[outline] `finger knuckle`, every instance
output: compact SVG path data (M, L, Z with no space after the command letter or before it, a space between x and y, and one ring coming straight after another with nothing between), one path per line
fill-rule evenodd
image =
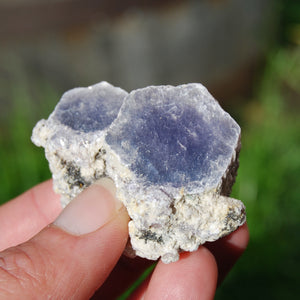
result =
M27 293L35 290L41 286L45 279L44 273L42 270L44 265L43 260L39 254L30 247L14 247L16 248L9 249L0 254L0 294L6 295L16 295L16 291Z

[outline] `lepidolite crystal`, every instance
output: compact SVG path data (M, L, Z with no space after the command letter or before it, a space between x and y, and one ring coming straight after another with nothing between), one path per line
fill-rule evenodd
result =
M65 93L48 120L41 120L34 129L32 139L36 145L43 146L53 175L55 191L60 194L63 207L84 189L98 179L108 177L113 180L117 188L117 196L125 205L131 218L129 225L131 247L138 256L154 260L160 257L166 263L177 261L180 251L193 251L207 241L213 241L235 230L245 222L245 208L241 201L228 197L237 172L240 146L240 127L209 93L205 87L197 83L178 86L151 86L128 93L105 82L85 88L76 88Z

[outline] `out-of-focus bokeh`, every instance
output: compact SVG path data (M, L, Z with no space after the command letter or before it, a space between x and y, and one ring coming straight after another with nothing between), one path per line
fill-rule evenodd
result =
M191 82L202 82L240 124L242 128L242 147L239 173L232 195L246 203L251 239L248 249L216 293L216 299L293 299L299 297L300 267L299 251L300 245L300 88L300 2L291 0L204 0L200 1L176 0L171 1L123 0L52 0L0 0L0 204L51 176L42 150L34 146L30 140L32 128L39 119L46 118L53 109L63 92L77 86L86 86L104 80L129 91L133 89L149 85L170 84L174 85Z

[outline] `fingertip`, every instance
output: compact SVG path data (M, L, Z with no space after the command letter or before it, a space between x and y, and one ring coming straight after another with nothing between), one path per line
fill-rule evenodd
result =
M227 243L228 243L233 246L242 249L246 249L249 242L250 237L248 228L247 223L245 223L234 232L227 237Z
M201 246L197 251L190 253L184 253L180 255L180 259L176 262L168 264L165 264L160 261L155 269L149 284L148 289L145 295L145 299L213 299L216 287L218 274L217 265L214 257L209 250Z
M198 276L194 278L196 279L195 286L195 290L193 296L195 297L199 296L199 299L213 299L215 292L217 284L218 276L218 272L217 263L214 256L206 247L200 246L198 250L194 252L190 253L184 253L184 255L188 255L193 257L189 263L192 269L191 272L195 270L198 274Z
M74 235L80 235L92 232L98 229L110 221L118 212L123 212L124 206L109 190L102 185L98 184L94 184L89 187L71 201L65 208L53 224ZM122 217L123 213L121 213Z
M56 218L61 211L62 207L60 201L60 195L54 192L53 187L53 180L51 179L46 181L39 184L27 192L25 192L24 196L26 195L32 203L31 205L36 207L40 214L45 217L46 222L50 223Z
M214 242L209 242L205 243L205 247L213 254L216 260L218 267L219 274L218 279L218 285L220 285L228 273L245 250L248 244L249 240L249 233L248 228L246 223L240 227L235 231L228 235Z
M54 193L52 185L52 180L49 180L41 183L1 206L0 211L0 226L1 230L0 249L1 250L17 245L26 241L39 232L39 231L50 223L54 221L62 209L59 199L60 199L59 195ZM14 223L14 227L10 225Z

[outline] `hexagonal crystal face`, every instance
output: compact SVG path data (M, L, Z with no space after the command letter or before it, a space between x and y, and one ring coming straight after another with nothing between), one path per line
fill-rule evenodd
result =
M126 92L105 82L100 83L86 88L75 88L65 93L61 99L55 110L54 118L61 123L71 128L76 131L87 133L102 130L111 124L116 117L123 102L124 97L128 94Z
M113 150L120 156L122 161L127 164L133 173L147 184L163 185L168 184L174 187L188 186L189 184L198 182L205 188L214 188L224 174L234 154L240 132L238 124L224 111L203 86L196 84L189 84L176 87L168 86L149 87L132 92L126 99L118 117L108 132L106 140Z

